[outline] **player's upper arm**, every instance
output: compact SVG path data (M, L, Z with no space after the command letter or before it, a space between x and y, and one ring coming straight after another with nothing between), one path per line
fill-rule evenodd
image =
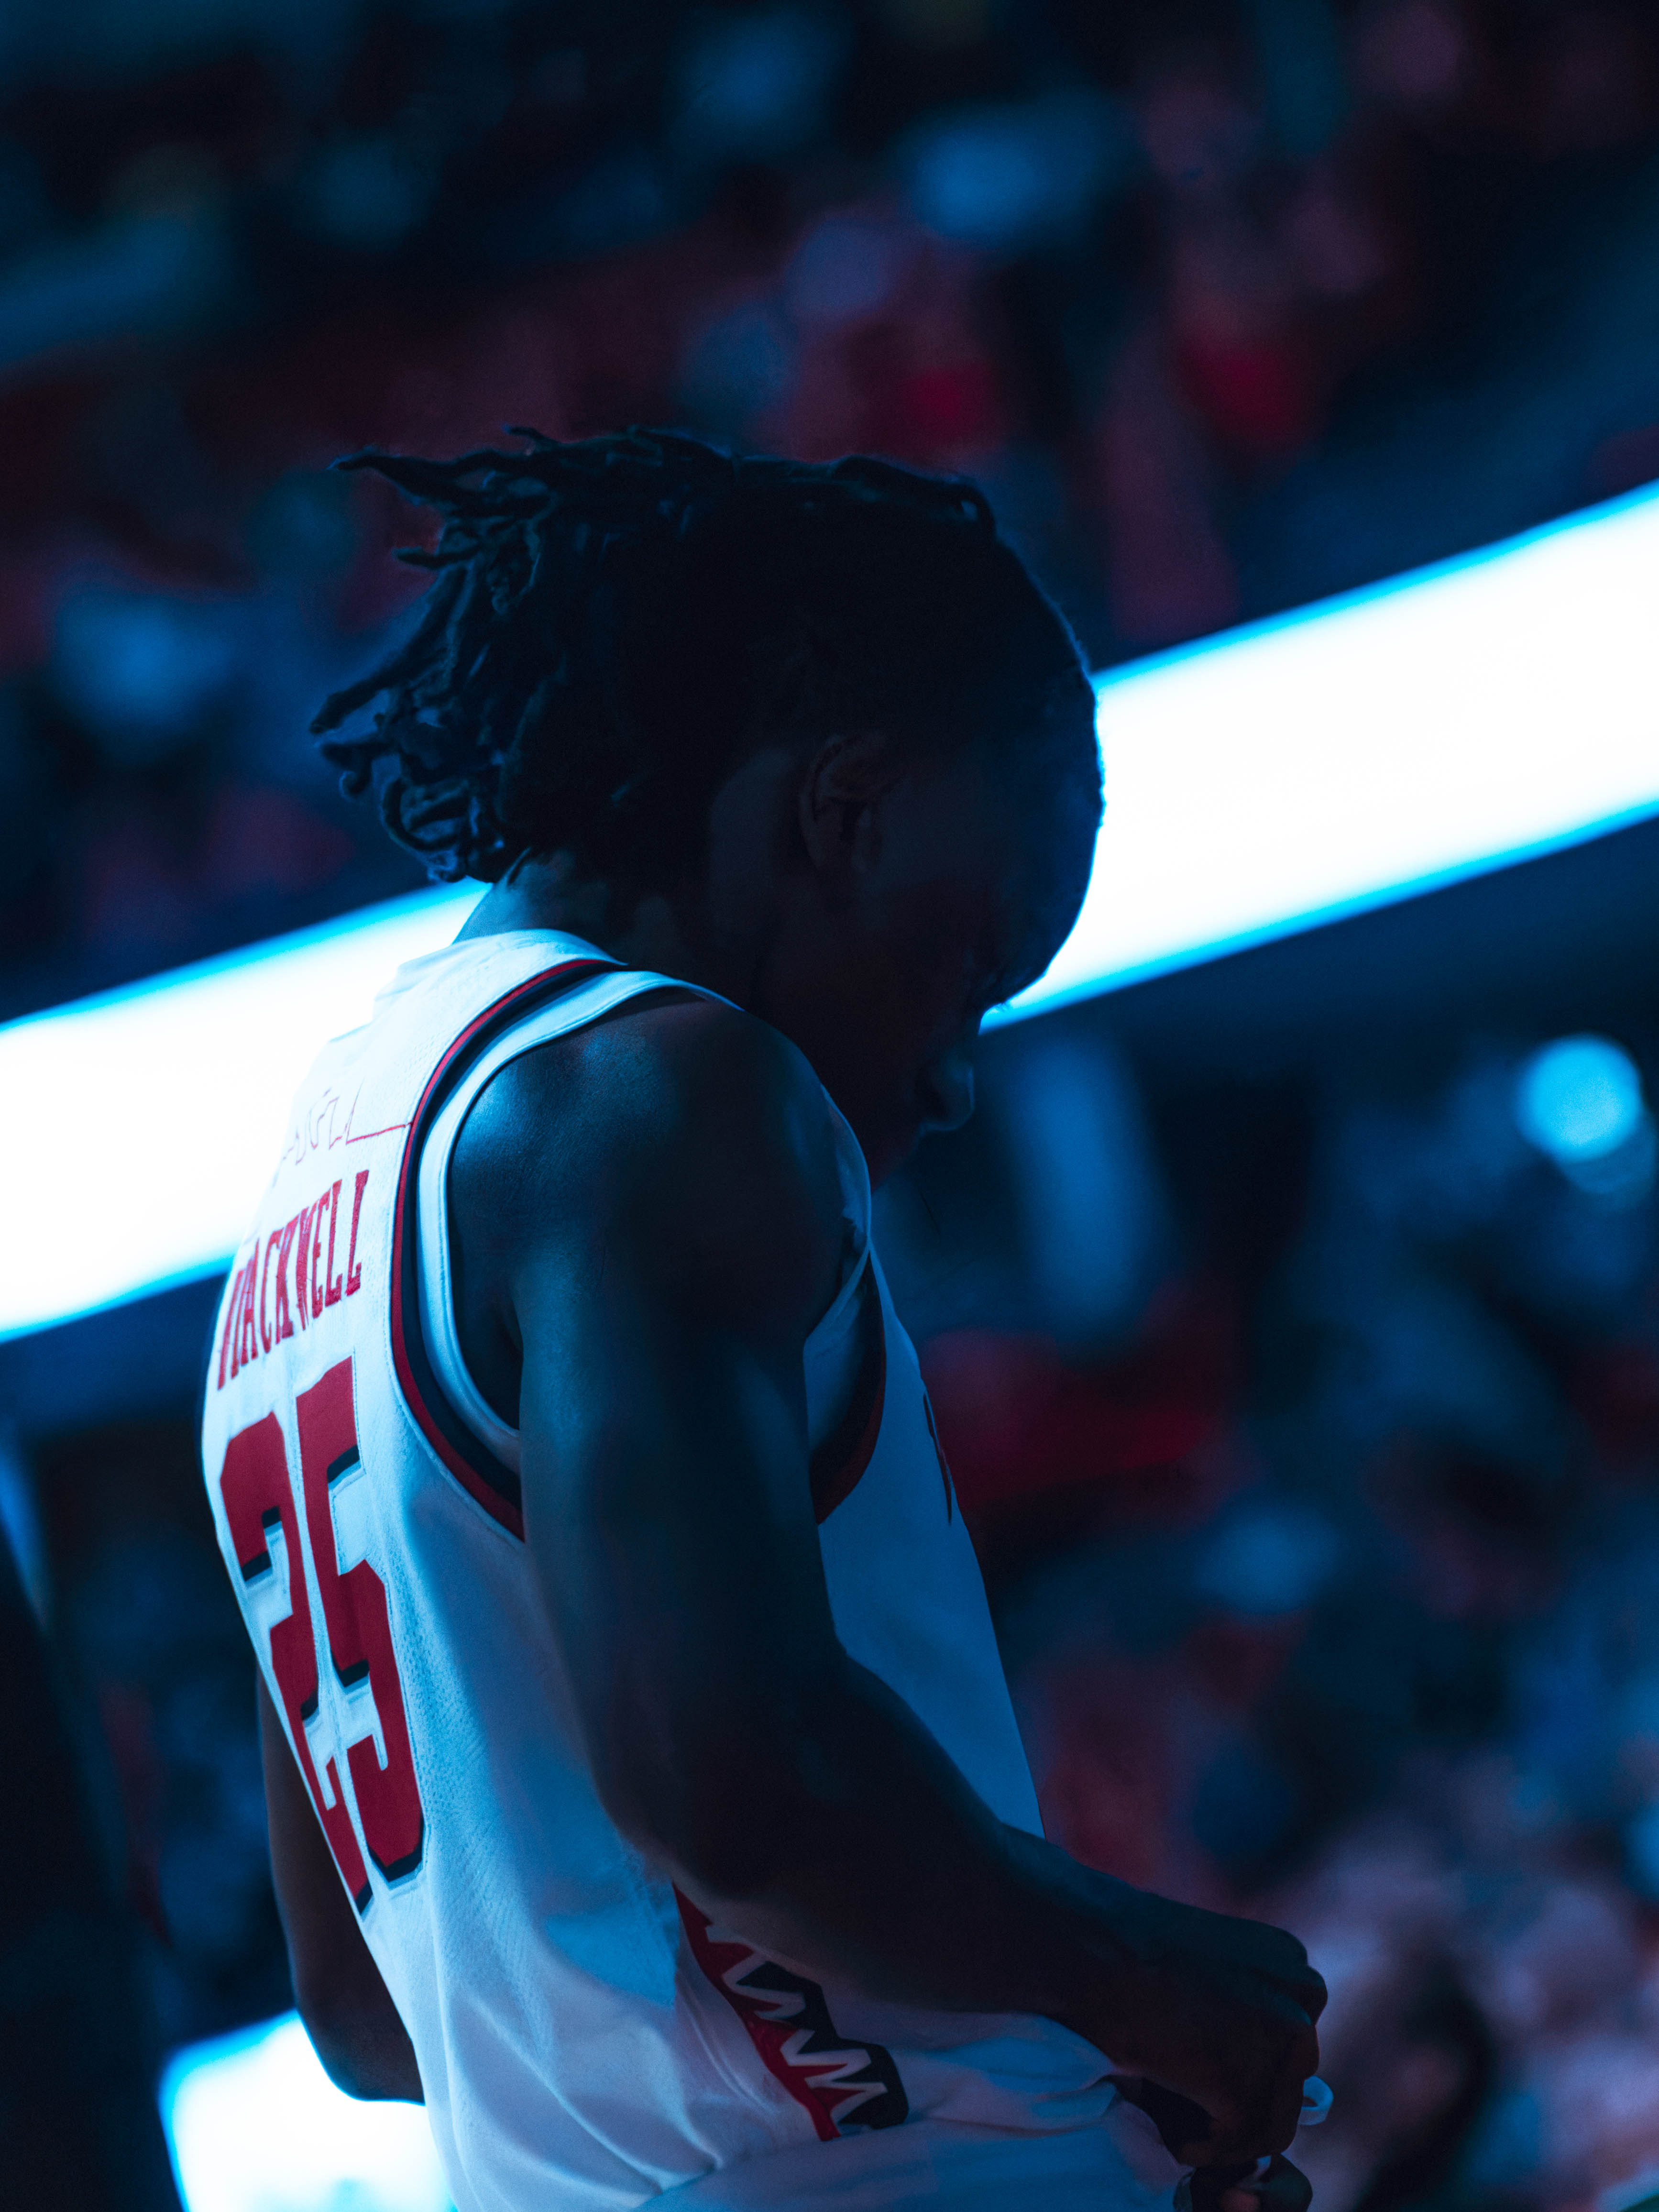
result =
M580 1707L595 1775L611 1812L625 1830L703 1889L731 1897L764 1880L786 1853L806 1707L829 1692L844 1661L831 1626L810 1496L802 1346L834 1295L844 1233L830 1119L821 1090L795 1049L763 1025L722 1007L678 1003L592 1034L581 1053L524 1056L515 1086L495 1102L502 1145L514 1155L518 1213L508 1280L524 1356L520 1407L526 1528Z

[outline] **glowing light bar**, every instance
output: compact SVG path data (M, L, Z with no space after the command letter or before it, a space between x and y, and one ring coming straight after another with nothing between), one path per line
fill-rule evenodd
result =
M329 2081L296 2015L291 2014L259 2027L186 2050L173 2059L161 2087L161 2112L185 2212L448 2212L452 2203L423 2110L404 2103L356 2103Z
M1000 1016L1012 1018L1396 899L1592 836L1659 810L1659 494L1648 490L1489 550L1111 673L1099 686L1108 805L1089 895L1076 929L1044 978Z
M1109 806L1083 915L1047 976L994 1018L1006 1021L1592 836L1659 810L1659 493L1646 492L1474 556L1117 672L1099 686ZM9 1164L8 1248L28 1261L0 1273L0 1335L38 1327L222 1267L272 1166L288 1103L323 1037L367 1018L372 995L399 963L453 938L476 889L418 896L337 925L0 1029L0 1140Z
M325 1039L367 1020L374 994L400 963L454 936L479 891L473 886L414 896L328 926L0 1028L0 1154L7 1162L7 1246L19 1263L0 1272L0 1336L19 1333L219 1269L234 1249L273 1170L293 1096Z

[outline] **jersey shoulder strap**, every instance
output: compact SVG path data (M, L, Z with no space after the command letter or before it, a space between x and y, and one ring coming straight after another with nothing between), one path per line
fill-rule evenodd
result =
M627 1001L649 993L674 989L718 1000L720 995L650 971L615 968L575 979L557 998L538 1005L494 1036L487 1048L474 1057L418 1139L415 1225L420 1316L428 1359L454 1410L495 1462L517 1482L520 1462L520 1432L503 1421L478 1391L462 1355L454 1314L453 1270L448 1223L447 1174L467 1112L492 1079L512 1060L556 1038L591 1024Z
M448 1168L467 1113L490 1080L514 1058L599 1019L630 999L661 990L683 990L727 1005L718 994L652 971L614 969L578 978L556 998L521 1015L478 1053L419 1136L414 1222L420 1326L423 1347L434 1383L486 1462L491 1481L517 1501L521 1459L520 1435L480 1393L463 1356L455 1316L454 1276L447 1199ZM805 1357L812 1432L812 1487L820 1522L848 1494L869 1457L879 1425L885 1367L884 1334L870 1240L871 1192L863 1152L828 1094L847 1232L838 1294L807 1341Z

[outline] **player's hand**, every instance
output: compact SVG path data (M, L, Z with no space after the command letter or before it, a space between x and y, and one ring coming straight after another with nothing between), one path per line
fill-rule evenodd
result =
M1174 2192L1174 2212L1308 2212L1313 2192L1307 2177L1281 2154L1271 2154L1247 2163L1200 2166L1182 2179ZM1168 2148L1190 2140L1206 2124L1206 2116L1188 2100L1148 2081L1119 2081L1121 2093L1149 2113Z
M1194 2167L1233 2167L1285 2149L1295 2136L1302 2112L1304 2082L1318 2070L1318 2045L1315 2025L1326 2002L1326 1987L1297 1939L1280 1929L1139 1893L1119 1927L1130 1957L1102 1992L1101 2017L1084 2030L1114 2059L1122 2094L1150 2112L1174 2157Z
M1177 2185L1174 2198L1174 2212L1308 2212L1313 2195L1309 2178L1281 2154L1261 2162L1263 2168L1199 2168Z

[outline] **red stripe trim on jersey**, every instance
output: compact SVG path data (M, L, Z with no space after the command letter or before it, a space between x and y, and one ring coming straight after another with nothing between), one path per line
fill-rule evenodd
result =
M902 2124L909 2112L907 2095L892 2055L883 2045L845 2038L837 2028L821 1985L768 1958L743 1939L717 1934L708 1916L676 1889L677 1904L692 1953L705 1976L732 2007L767 2069L805 2112L819 2140Z
M395 1370L406 1403L441 1462L499 1524L521 1540L525 1531L517 1477L477 1439L443 1394L427 1353L420 1322L415 1192L421 1147L430 1122L454 1085L494 1039L544 1000L562 995L577 983L620 965L606 960L578 958L544 970L505 994L478 1015L451 1045L428 1079L409 1126L395 1201L391 1278L391 1336Z
M879 1435L884 1411L886 1374L886 1335L883 1304L872 1260L866 1260L858 1293L859 1369L850 1403L834 1429L811 1454L810 1479L816 1521L820 1527L851 1494L866 1470Z

